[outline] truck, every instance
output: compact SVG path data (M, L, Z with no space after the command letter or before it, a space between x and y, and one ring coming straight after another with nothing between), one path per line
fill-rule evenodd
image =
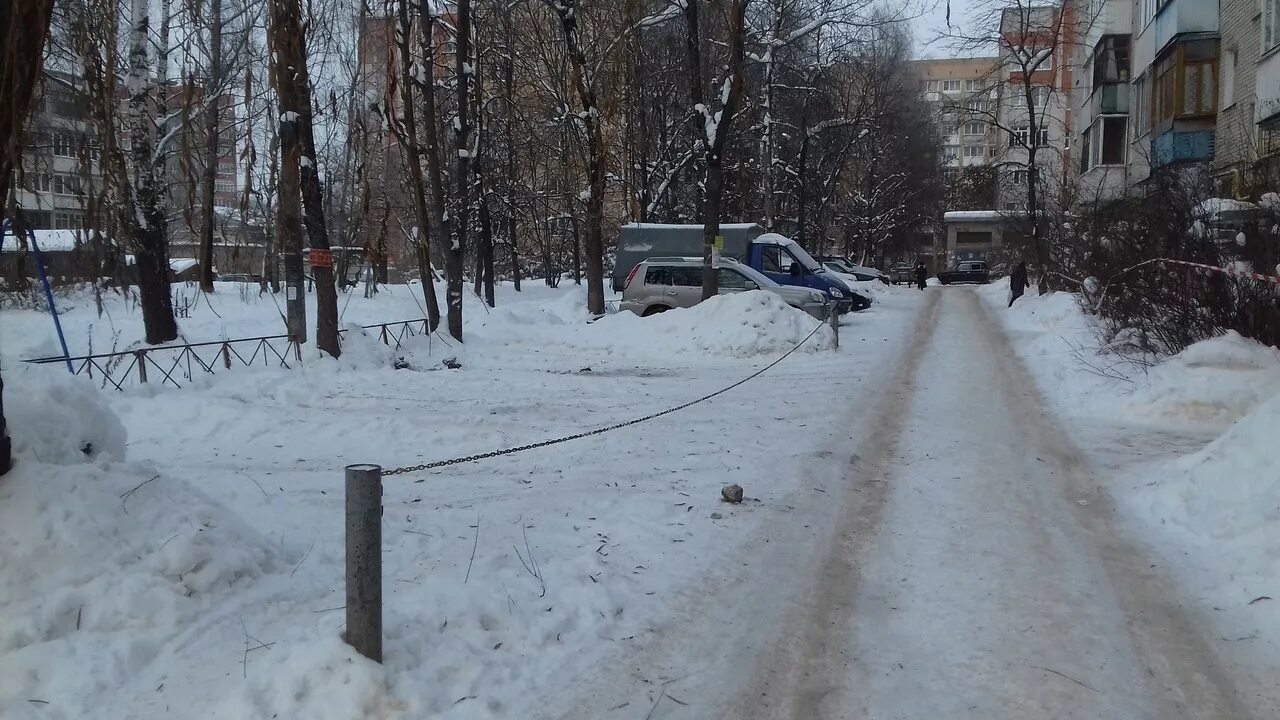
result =
M985 284L989 282L990 274L986 263L979 261L964 261L957 264L954 269L937 273L937 278L942 285L954 284Z
M720 225L720 236L723 240L722 257L731 258L758 271L779 284L812 288L827 294L840 314L868 307L871 300L852 290L848 285L824 268L793 240L776 233L767 233L756 223L735 223ZM622 291L630 273L638 264L651 257L666 256L703 256L703 225L634 223L621 226L612 281L614 291Z

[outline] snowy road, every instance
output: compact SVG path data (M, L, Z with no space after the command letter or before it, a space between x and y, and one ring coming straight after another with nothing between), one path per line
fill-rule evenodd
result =
M1193 621L1184 614L1177 591L1119 531L1087 461L1048 414L1031 378L972 290L930 290L916 321L917 344L905 349L872 413L850 421L862 425L843 483L829 487L804 528L785 529L738 554L752 567L705 580L706 596L673 617L670 638L619 658L574 703L575 717L625 717L680 718L751 718L757 720L1106 718L1110 720L1250 717ZM629 669L640 683L622 679Z

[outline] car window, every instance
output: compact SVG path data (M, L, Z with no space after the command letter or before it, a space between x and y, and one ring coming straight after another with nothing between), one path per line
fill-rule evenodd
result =
M727 269L718 269L717 275L719 288L723 290L738 291L747 289L747 285L748 279L740 273L735 270Z
M671 269L666 267L648 267L645 276L645 285L672 285Z
M791 265L793 261L791 257L781 246L771 245L766 245L762 247L762 265L765 272L782 273L789 273Z
M702 272L701 268L680 267L670 269L673 285L685 287L702 287Z

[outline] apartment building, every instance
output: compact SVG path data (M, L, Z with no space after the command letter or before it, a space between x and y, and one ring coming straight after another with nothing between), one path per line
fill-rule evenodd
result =
M1137 0L1132 7L1134 15L1132 60L1135 79L1133 86L1133 142L1130 149L1130 177L1135 182L1146 180L1156 171L1177 170L1186 174L1200 173L1214 159L1219 98L1219 9L1217 0Z
M99 139L89 116L90 102L72 74L46 69L33 104L23 150L22 170L14 187L14 199L33 229L82 229L93 222L87 215L93 211L94 196L103 186ZM170 214L190 214L200 203L204 163L204 125L198 118L189 122L185 130L178 129L183 120L180 108L199 104L200 92L176 83L165 87L166 105L172 112L157 136L173 135L173 147L165 162ZM237 157L234 136L235 112L230 97L223 99L219 125L219 147L215 185L215 205L232 206L237 205Z
M964 170L993 164L997 157L998 134L995 123L999 104L999 86L997 79L998 58L991 57L917 60L913 62L926 101L941 133L943 173L949 187L956 186Z
M1071 110L1079 136L1073 139L1071 157L1074 167L1076 186L1076 202L1087 203L1111 200L1123 194L1131 184L1130 155L1133 65L1132 50L1133 0L1096 0L1082 9L1077 36L1072 44L1073 65L1080 70L1075 73L1071 96Z
M1068 181L1071 168L1069 152L1073 130L1069 108L1073 71L1070 59L1072 17L1063 15L1072 11L1069 3L1063 7L1047 6L1014 7L1001 14L999 73L1000 92L999 125L1005 131L998 154L1001 171L998 176L997 209L1006 212L1026 210L1033 149L1041 201L1036 202L1042 207L1057 200Z

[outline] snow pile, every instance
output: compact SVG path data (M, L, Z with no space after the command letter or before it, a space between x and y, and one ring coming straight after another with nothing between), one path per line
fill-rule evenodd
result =
M831 349L834 337L830 328L802 311L787 305L777 294L759 290L716 296L689 309L679 309L644 318L626 312L611 316L592 326L610 347L620 352L643 352L663 355L682 354L705 354L744 357L780 354L802 343L800 351L813 352Z
M153 663L166 664L161 654L164 645L189 632L186 642L200 643L209 613L228 598L244 592L266 573L289 570L278 558L274 543L252 530L237 517L177 477L141 465L57 467L24 461L0 482L0 544L4 549L4 562L0 564L0 717L24 717L33 712L32 698L44 702L37 717L122 717L128 714L101 707L105 695L127 694L134 675ZM167 703L152 684L150 696Z
M60 367L23 368L5 387L5 411L16 455L47 464L68 464L90 462L100 459L124 460L127 435L121 421L107 405L102 392L87 378L69 376Z
M1232 330L1222 336L1199 342L1155 366L1129 403L1129 407L1136 415L1172 423L1216 426L1221 427L1249 413L1280 391L1280 351L1245 338Z

